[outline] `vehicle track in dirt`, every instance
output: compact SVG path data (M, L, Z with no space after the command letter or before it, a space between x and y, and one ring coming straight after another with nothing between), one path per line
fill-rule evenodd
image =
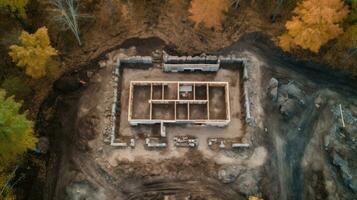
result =
M182 197L191 195L194 196L213 196L220 199L230 200L245 199L241 195L232 189L228 186L216 181L211 179L210 180L189 180L185 181L179 180L163 180L143 183L142 185L137 188L137 192L132 193L128 196L128 200L133 200L142 199L146 196L154 195L158 194L169 195L181 196Z

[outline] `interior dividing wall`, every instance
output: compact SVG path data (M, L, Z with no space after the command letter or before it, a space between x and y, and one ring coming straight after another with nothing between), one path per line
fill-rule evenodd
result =
M225 121L225 123L230 120L229 103L229 87L227 82L200 82L150 81L132 81L130 86L129 113L128 120L135 120L136 123L151 123L150 121L155 120L172 121L170 122L181 121L181 122L188 121L193 122L197 121L209 123L211 121Z

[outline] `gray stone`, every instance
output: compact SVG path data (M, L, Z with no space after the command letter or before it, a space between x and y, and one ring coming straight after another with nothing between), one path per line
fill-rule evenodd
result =
M276 86L274 89L273 87L270 91L270 95L273 101L276 101L278 97L278 89Z
M279 83L279 81L273 77L273 78L270 79L269 84L269 88L277 88Z
M286 94L287 94L290 99L292 97L297 99L299 100L303 100L304 97L302 92L300 88L299 88L292 82L288 83L290 84L282 85L281 87L281 91Z
M94 72L88 71L87 72L87 77L90 78L92 77L93 73Z
M107 198L103 190L95 188L90 184L86 182L81 182L77 183L74 183L66 187L66 199L69 200L79 200L83 199L90 200L106 200Z
M244 171L244 168L240 166L222 166L218 171L218 178L221 182L226 183L231 183L235 181L238 175Z
M280 105L280 113L285 116L288 117L290 117L294 115L296 111L297 108L296 101L295 101L292 99L288 99Z
M258 184L261 178L258 171L256 170L248 170L238 176L237 180L238 188L239 192L240 192L248 196L250 195L254 195L258 193L259 193L259 189Z
M350 105L350 109L353 115L357 116L357 106L352 104Z
M320 95L316 97L314 102L316 106L316 107L320 107L320 105L321 105L323 101L321 96Z
M36 152L43 153L41 154L46 154L49 148L50 143L49 142L48 138L46 137L40 137L37 144L36 148Z
M108 144L112 143L111 142L109 138L104 138L104 143Z
M272 98L273 101L277 101L278 97L278 84L279 84L278 80L273 77L273 78L270 79L269 84L270 93L269 93L271 98Z
M343 179L344 184L348 186L351 189L355 191L357 191L357 185L355 181L353 181L353 177L351 172L349 168L349 164L347 160L343 159L338 153L334 152L332 155L333 159L333 164L338 167L341 175Z

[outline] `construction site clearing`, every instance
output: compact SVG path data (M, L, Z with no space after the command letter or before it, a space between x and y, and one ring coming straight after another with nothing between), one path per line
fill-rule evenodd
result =
M114 70L114 80L116 84L114 93L113 114L112 118L113 124L111 138L111 145L122 150L120 156L124 159L131 160L135 157L148 156L159 149L161 159L169 158L184 154L186 149L196 149L212 158L222 150L229 150L246 148L251 145L244 140L245 128L249 123L250 116L247 92L244 86L244 60L213 56L203 57L197 57L195 62L191 62L196 57L183 57L169 56L163 58L163 63L153 64L151 57L134 57L118 60L117 65Z

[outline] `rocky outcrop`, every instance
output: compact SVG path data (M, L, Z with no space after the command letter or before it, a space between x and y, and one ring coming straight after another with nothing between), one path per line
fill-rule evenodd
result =
M81 199L92 200L106 200L107 198L103 191L99 190L97 190L90 184L86 182L80 182L76 183L73 183L70 185L66 187L66 199L69 200L77 200Z
M335 119L334 118L335 123L328 133L324 138L324 142L325 150L329 153L329 157L330 161L343 181L344 185L353 191L357 193L357 169L356 167L357 159L355 155L357 154L357 116L353 109L356 105L352 104L345 106L341 106L345 127L343 127L341 120L341 111L338 105L334 106L331 111Z
M272 77L269 83L268 91L269 95L274 103L279 107L279 110L282 115L288 119L295 115L296 115L297 112L299 108L303 106L305 101L304 99L305 97L302 91L295 82L292 81L286 84L280 84L278 80Z
M259 170L257 169L251 169L241 166L233 165L235 166L224 166L219 169L218 174L218 179L222 182L227 184L230 183L235 183L234 187L241 193L248 196L253 195L259 193L259 189L258 185L260 180L261 180L261 175Z
M231 183L235 182L235 181L239 175L243 173L245 170L245 168L241 166L223 166L225 167L221 167L218 172L218 177L221 182L226 183Z
M261 178L261 176L258 170L247 170L246 172L242 174L237 178L238 190L240 192L243 194L248 196L257 194L259 193L259 189L258 185Z

